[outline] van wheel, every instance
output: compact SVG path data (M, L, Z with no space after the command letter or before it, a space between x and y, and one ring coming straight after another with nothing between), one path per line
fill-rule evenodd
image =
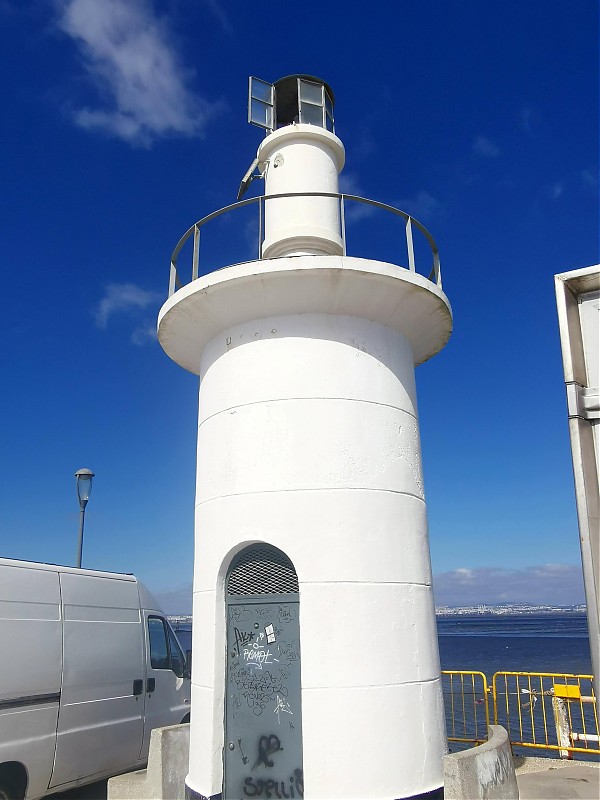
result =
M2 776L0 779L0 800L22 800L23 794L19 793L19 788Z
M25 796L27 785L27 774L23 765L17 762L7 762L0 766L0 800L22 800Z
M189 713L185 715L180 724L186 724L190 723L190 715ZM0 800L3 800L1 793L0 795Z

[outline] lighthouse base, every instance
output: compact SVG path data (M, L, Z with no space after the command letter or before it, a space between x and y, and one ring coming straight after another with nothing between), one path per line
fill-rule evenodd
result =
M214 795L207 796L198 792L194 791L186 782L185 787L185 800L223 800L222 793Z
M400 797L394 799L396 800L444 800L444 791L443 786L434 790L409 797ZM222 793L207 796L195 791L185 783L185 800L226 800L228 799L223 797ZM281 794L275 794L275 797L281 797ZM269 795L272 796L269 789Z

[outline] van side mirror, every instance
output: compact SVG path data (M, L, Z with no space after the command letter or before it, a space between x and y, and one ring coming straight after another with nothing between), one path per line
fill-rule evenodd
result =
M192 657L192 652L189 648L186 652L186 661L184 671L184 677L191 680Z

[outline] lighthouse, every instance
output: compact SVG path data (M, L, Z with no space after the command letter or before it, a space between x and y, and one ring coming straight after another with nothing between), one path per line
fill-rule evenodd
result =
M443 348L453 328L450 305L442 290L437 249L430 234L406 213L381 203L340 194L338 180L346 159L343 143L335 134L333 90L315 76L293 75L272 83L250 78L248 119L266 132L240 190L240 198L254 177L265 182L262 195L239 200L256 212L259 258L202 275L199 240L219 211L192 226L177 246L171 264L170 296L159 312L158 338L169 358L200 377L195 522L192 697L189 770L185 785L188 798L308 798L315 800L438 797L446 739L435 620L414 369ZM399 247L387 262L353 256L345 242L350 206L362 202L372 213L393 215L399 231ZM413 238L418 235L430 246L431 258L422 270L416 262ZM193 248L189 283L180 262L183 244Z

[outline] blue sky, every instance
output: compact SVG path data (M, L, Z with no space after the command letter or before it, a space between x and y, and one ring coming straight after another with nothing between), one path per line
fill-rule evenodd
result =
M297 71L321 76L336 94L336 131L347 147L342 189L396 205L421 220L438 240L445 290L453 306L455 329L447 349L417 371L431 550L440 603L506 600L576 603L582 599L578 537L552 275L598 262L598 8L595 0L546 0L382 2L368 8L339 1L290 4L205 0L0 0L0 51L3 104L1 193L4 276L0 485L0 556L69 564L75 559L78 516L74 471L87 466L97 474L87 514L83 566L135 573L175 611L188 610L192 569L197 379L169 361L154 334L157 311L166 297L170 251L193 221L231 202L260 141L262 132L246 123L247 76L252 74L270 81ZM356 241L368 242L370 219L364 219Z

